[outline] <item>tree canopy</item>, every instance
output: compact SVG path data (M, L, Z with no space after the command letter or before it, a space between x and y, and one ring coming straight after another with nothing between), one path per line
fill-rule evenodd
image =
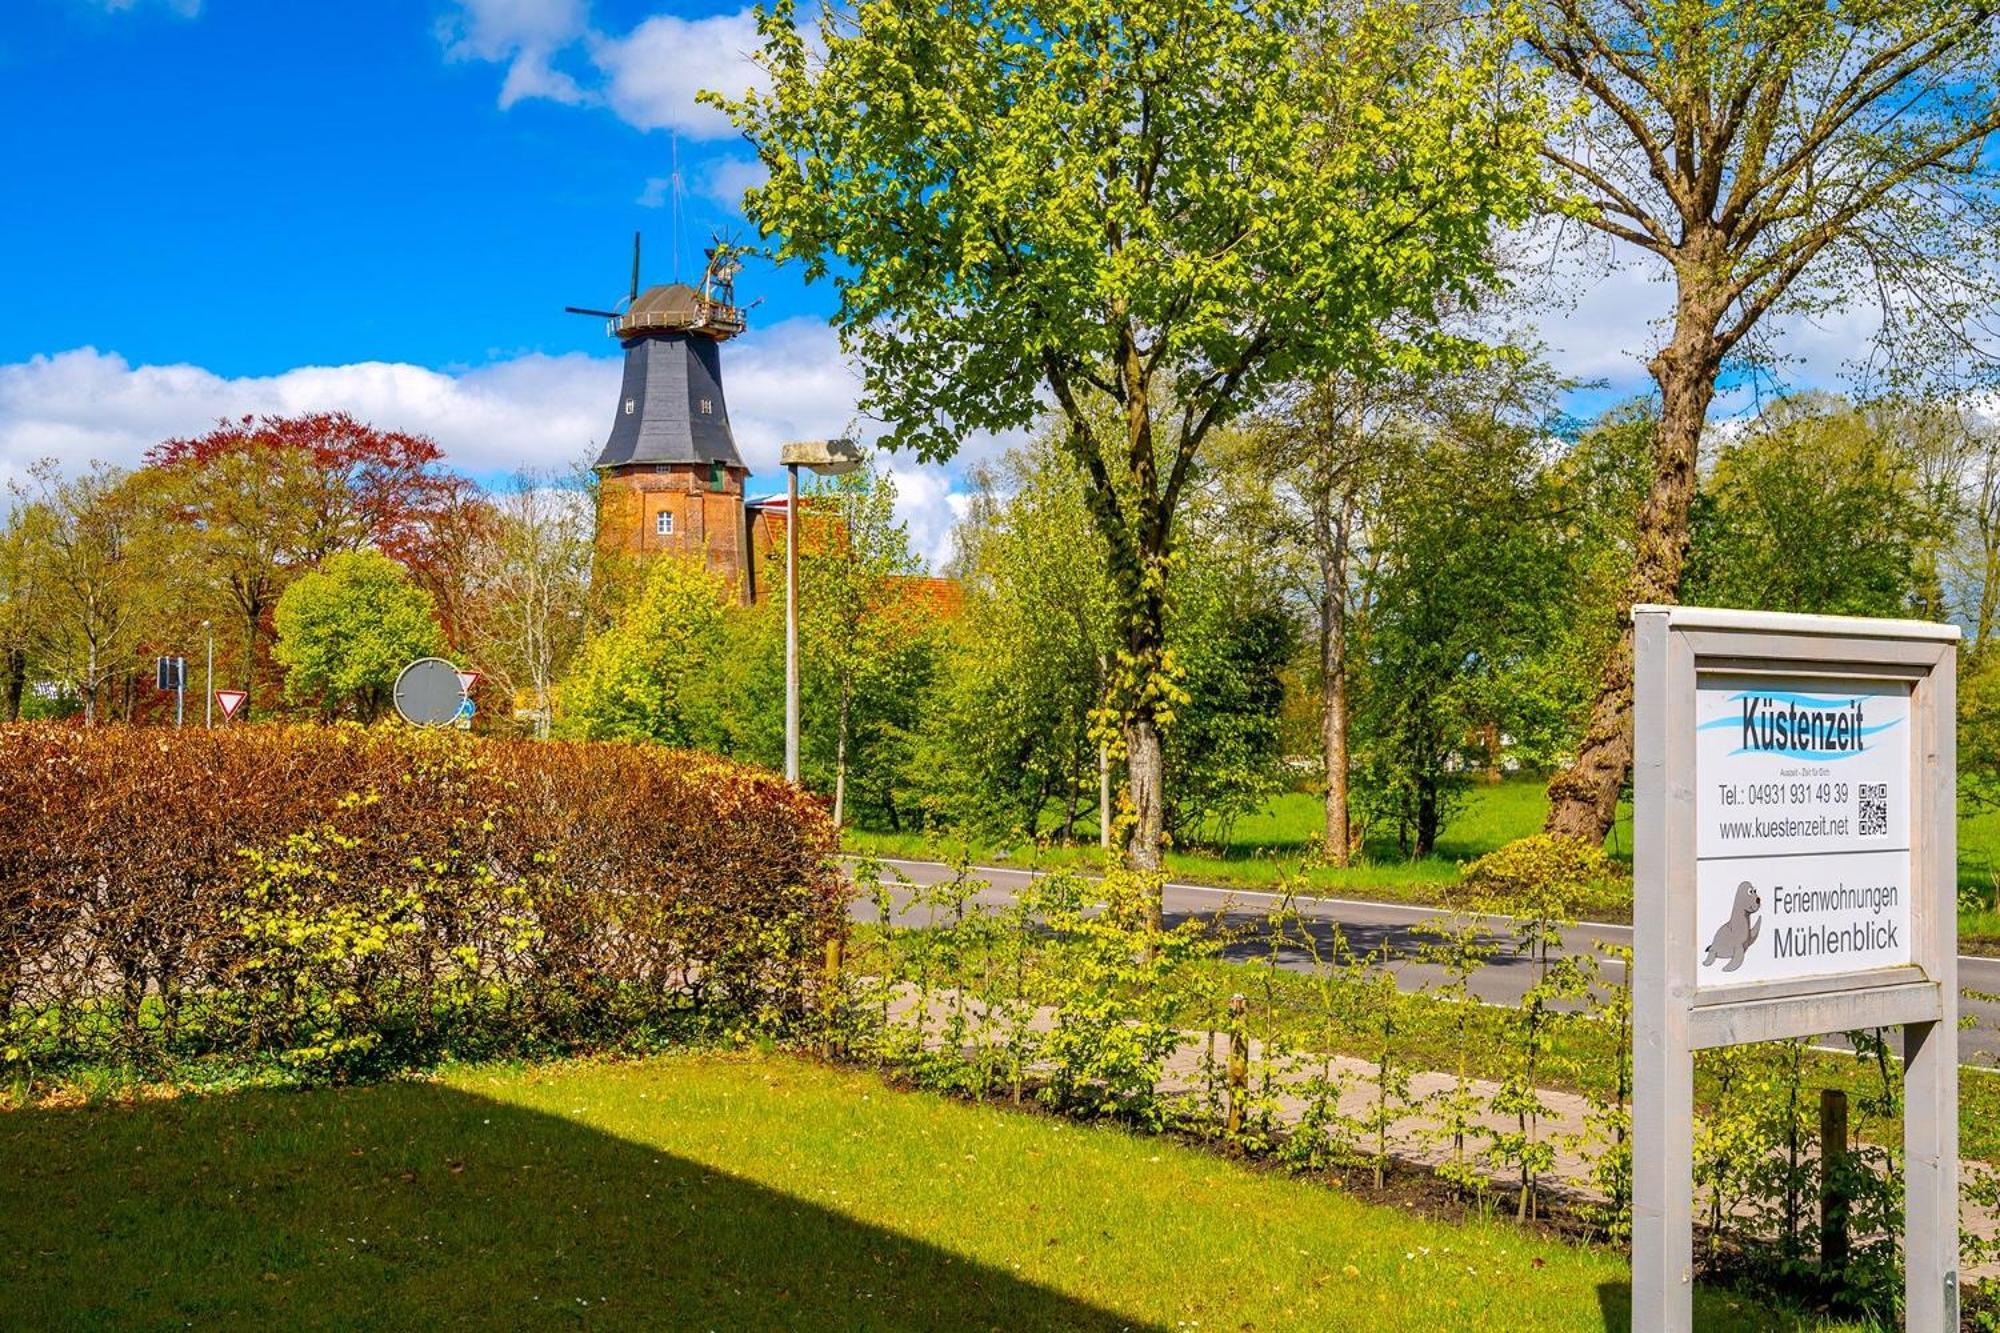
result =
M1866 300L1878 307L1882 340L1948 363L1993 360L1991 325L2000 201L1989 138L2000 126L2000 13L1989 4L1936 0L1784 0L1528 0L1528 43L1554 79L1574 94L1577 113L1541 150L1569 183L1573 212L1607 238L1665 266L1675 294L1665 339L1647 363L1661 393L1653 478L1634 532L1632 571L1620 604L1674 602L1680 595L1704 429L1725 362L1770 359L1757 344L1773 315L1816 316ZM1632 640L1628 631L1605 657L1591 718L1573 763L1552 782L1549 831L1596 841L1607 833L1631 759Z
M329 555L317 569L299 576L279 598L273 617L278 637L273 656L287 668L285 695L294 702L318 699L323 714L350 710L362 722L376 721L388 706L396 675L411 661L438 653L445 644L430 594L416 585L402 566L377 550L366 549Z
M724 105L771 173L745 204L775 254L836 285L836 327L863 370L863 409L888 424L884 443L934 460L951 456L968 430L1023 428L1053 401L1106 548L1122 624L1112 673L1133 797L1132 860L1156 867L1164 816L1159 726L1174 689L1164 649L1173 524L1205 438L1283 378L1323 366L1395 364L1434 356L1439 303L1471 298L1492 279L1491 227L1524 217L1537 192L1535 89L1511 70L1507 24L1393 1L1334 8L1292 0L1200 1L1018 0L998 5L864 3L823 10L816 33L802 32L791 0L780 0L759 15L770 88Z

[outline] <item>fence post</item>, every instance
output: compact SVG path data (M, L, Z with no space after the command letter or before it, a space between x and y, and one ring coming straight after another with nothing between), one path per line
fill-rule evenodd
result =
M1843 1090L1822 1088L1820 1099L1820 1253L1822 1278L1838 1279L1845 1272L1849 1255L1849 1200L1847 1196L1848 1142L1847 1096Z
M836 930L826 941L822 987L822 1001L824 1032L823 1049L825 1057L831 1059L839 1053L840 1047L836 1027L842 988L845 939L844 931Z
M1243 1103L1248 1082L1248 1061L1247 1042L1244 1030L1245 996L1239 992L1230 997L1227 1061L1228 1105L1226 1131L1232 1138L1241 1131L1244 1113Z

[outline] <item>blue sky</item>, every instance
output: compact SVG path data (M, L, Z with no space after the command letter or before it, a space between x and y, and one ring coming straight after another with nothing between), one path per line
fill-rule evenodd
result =
M382 424L434 434L457 466L484 480L524 467L559 468L591 453L609 422L619 374L615 350L596 321L563 315L562 305L608 303L625 289L631 232L645 232L647 281L693 276L711 231L748 232L735 205L756 170L748 148L694 91L747 86L753 19L741 3L592 0L0 0L0 190L0 485L38 458L131 465L156 440L201 429L221 414L343 408ZM832 293L756 261L738 282L753 328L724 352L731 417L747 460L769 485L782 440L838 433L852 426L856 381L825 324ZM1647 270L1581 259L1575 305L1539 320L1560 370L1609 383L1572 405L1583 412L1644 386L1643 358L1667 292ZM893 464L919 548L943 556L965 466L1004 442L974 439L951 468ZM1810 331L1801 346L1812 379L1866 335L1861 324Z
M0 140L13 203L0 221L9 267L0 361L77 345L111 345L136 362L190 361L227 376L277 373L296 365L382 359L440 367L474 366L526 352L602 351L600 326L560 314L565 302L605 303L624 288L630 232L647 231L649 279L674 277L671 190L647 184L671 176L676 144L660 113L523 98L502 109L498 98L514 60L503 37L488 47L501 61L478 59L477 26L460 7L395 0L349 0L336 4L206 0L195 10L152 0L114 11L87 0L9 0L21 13L0 36ZM685 190L681 275L711 229L743 224L713 197L712 179L750 156L710 112L686 106L679 150ZM755 274L761 324L824 310L819 293ZM613 33L630 33L648 9L599 3L591 17ZM578 66L578 80L597 73L582 43L555 58ZM561 12L571 6L515 3L488 9Z

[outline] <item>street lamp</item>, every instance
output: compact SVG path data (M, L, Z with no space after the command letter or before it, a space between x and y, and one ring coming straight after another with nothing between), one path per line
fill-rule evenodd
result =
M212 729L214 702L213 677L213 631L211 621L204 619L200 624L206 635L205 728Z
M799 698L797 554L799 519L798 470L803 466L822 476L837 476L859 469L863 460L858 446L851 440L831 439L788 443L781 449L781 461L787 472L786 547L786 614L785 777L794 784L799 781L800 702Z

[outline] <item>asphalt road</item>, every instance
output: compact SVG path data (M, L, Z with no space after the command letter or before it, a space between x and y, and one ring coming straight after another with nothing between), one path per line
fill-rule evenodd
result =
M1437 908L1335 898L1300 899L1297 906L1324 949L1337 925L1354 951L1365 954L1387 944L1399 961L1393 965L1399 985L1408 991L1441 984L1448 979L1441 969L1414 960L1423 938L1412 927L1442 914ZM1219 918L1244 936L1224 949L1224 956L1240 961L1262 961L1269 953L1268 941L1256 928L1278 899L1271 893L1170 882L1165 887L1164 910L1168 926L1190 917ZM1471 990L1488 1003L1516 1005L1534 980L1530 960L1503 950L1472 975ZM1960 1033L1961 1060L1970 1065L2000 1068L2000 1004L1963 995L1960 1011L1977 1019L1975 1026ZM1000 867L976 867L973 874L986 885L969 901L990 908L1005 907L1031 880L1031 872ZM1630 945L1633 928L1618 924L1582 923L1565 932L1565 946L1572 950L1588 950L1598 943ZM953 868L940 863L883 858L883 867L904 886L936 884L950 879ZM1961 956L1958 974L1962 990L2000 994L2000 959ZM894 895L898 924L925 925L926 912L906 889ZM1310 955L1294 943L1279 950L1280 966L1303 971L1310 967ZM872 904L857 901L852 912L859 921L877 919Z

